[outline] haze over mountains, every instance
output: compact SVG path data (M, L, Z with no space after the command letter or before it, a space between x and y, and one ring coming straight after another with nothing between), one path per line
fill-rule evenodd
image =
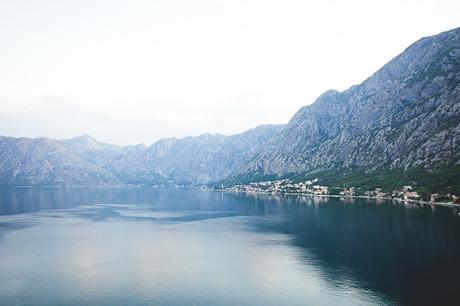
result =
M338 168L357 168L372 172L379 169L410 169L416 167L431 169L460 164L460 27L446 32L419 40L362 83L342 92L331 90L324 93L313 104L301 108L286 125L264 125L240 134L230 136L205 134L198 137L175 138L159 140L150 146L139 145L123 147L102 143L88 136L84 136L63 140L0 137L0 185L29 185L90 186L136 184L149 185L171 181L183 184L206 184L232 178L247 177L279 176Z

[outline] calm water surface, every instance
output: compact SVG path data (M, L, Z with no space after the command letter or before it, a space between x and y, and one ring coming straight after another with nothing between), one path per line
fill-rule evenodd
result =
M436 208L362 200L323 199L319 198L237 194L195 190L167 190L71 188L0 188L0 304L5 305L234 305L429 305L458 304L460 297L460 217L456 209Z

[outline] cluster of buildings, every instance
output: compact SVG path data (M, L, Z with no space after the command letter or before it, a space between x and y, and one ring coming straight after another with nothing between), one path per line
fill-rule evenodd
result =
M352 188L344 188L343 190L339 191L339 195L342 196L355 196L356 194L356 188L354 187L350 187Z
M394 190L390 193L388 193L384 192L381 188L375 188L375 190L371 191L367 191L363 194L368 197L385 198L390 198L406 200L420 200L420 196L416 191L415 192L411 186L402 186L404 187L400 189Z
M393 198L397 198L407 200L418 200L420 199L420 195L415 191L413 189L411 186L403 186L403 188L401 189L392 191L391 195Z
M304 194L325 195L329 194L329 190L327 186L317 185L318 179L310 180L303 182L294 183L288 179L283 180L269 181L253 183L235 185L231 187L226 187L222 189L231 191L246 192L262 192L275 194L278 193L295 193Z
M430 195L430 200L431 202L446 201L458 204L459 202L460 204L460 196L457 196L453 194L448 193L444 195L436 193Z
M400 189L394 190L391 192L384 192L382 188L376 188L373 190L362 192L358 192L357 187L337 188L332 188L318 184L319 180L317 179L300 182L295 183L288 179L259 182L255 182L247 184L241 184L228 187L222 187L223 190L241 192L263 193L278 194L295 194L318 195L325 195L341 197L360 197L385 198L408 201L416 201L421 200L421 195L410 186L404 186ZM431 194L430 202L435 202L446 201L454 203L460 203L460 197L448 194L447 195Z

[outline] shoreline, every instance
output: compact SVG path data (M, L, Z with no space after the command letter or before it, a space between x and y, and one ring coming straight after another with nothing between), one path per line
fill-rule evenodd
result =
M205 190L210 190L223 192L253 194L276 195L306 196L309 197L332 198L336 198L345 199L349 198L352 199L361 199L384 200L401 203L410 203L417 204L422 206L426 205L433 206L447 207L454 208L460 208L460 204L455 204L451 202L436 202L417 200L410 199L408 200L397 198L385 197L365 196L361 195L357 196L343 196L339 195L317 194L304 193L284 192L279 192L275 193L263 191L247 191L229 190L221 189L205 188ZM144 187L134 187L128 186L117 185L89 186L38 186L18 185L14 186L4 185L0 185L0 188L83 188L120 189L129 189L146 188ZM147 187L146 189L158 189L156 188L151 188ZM198 188L191 186L187 188Z
M270 195L285 195L306 196L310 197L333 198L338 198L345 199L349 198L354 199L364 199L381 200L385 200L394 202L405 203L410 203L417 204L423 206L427 205L432 206L437 206L455 208L460 208L460 204L456 204L448 202L436 202L417 200L408 200L397 198L384 197L366 196L352 196L330 195L325 195L313 194L301 193L283 192L275 193L260 191L251 191L253 192L244 191L228 190L216 189L214 190L224 192L243 193L250 194L250 193Z

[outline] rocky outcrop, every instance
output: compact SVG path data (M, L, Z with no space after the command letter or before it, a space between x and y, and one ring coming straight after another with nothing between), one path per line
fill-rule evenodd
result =
M112 173L83 159L63 145L60 141L43 138L34 139L24 138L0 137L0 185L29 185L52 186L91 186L122 185L122 182L115 177Z
M459 163L460 157L460 28L419 40L361 84L352 87L344 92L328 91L322 95L311 105L301 108L290 121L284 130L268 142L266 149L253 158L246 171L262 171L266 174L280 174L305 172L336 167L357 167L369 169L384 168L408 168L416 166L435 167L452 163Z
M149 147L141 146L130 148L109 166L114 173L130 182L140 181L149 182L160 180L172 180L177 183L190 184L200 184L218 181L243 170L254 155L262 150L267 142L276 134L282 130L283 125L264 125L243 133L230 136L205 134L198 137L188 137L181 139L165 139L158 141Z

